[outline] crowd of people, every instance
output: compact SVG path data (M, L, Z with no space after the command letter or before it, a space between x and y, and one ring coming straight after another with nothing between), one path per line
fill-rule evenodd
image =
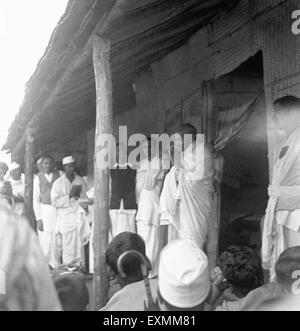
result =
M183 125L174 136L183 140L188 134L193 138L179 150L176 144L168 151L172 165L170 169L164 168L164 153L152 154L153 141L147 138L142 144L142 154L138 166L122 161L128 157L122 154L124 149L118 144L115 166L110 170L110 218L109 245L105 255L111 285L114 281L117 289L110 291L109 301L102 311L142 311L196 311L209 310L224 311L300 309L298 281L300 274L300 202L300 99L290 96L274 101L274 119L279 129L284 130L287 137L274 163L273 178L269 190L270 199L262 226L262 257L258 256L250 247L230 246L219 256L216 269L211 270L211 264L206 253L214 187L216 178L212 154L202 140L197 140L197 130L190 124ZM0 307L21 309L86 310L89 303L89 293L83 277L77 271L93 272L93 260L92 239L94 216L94 187L88 187L87 180L79 175L76 169L76 160L71 156L63 157L61 171L57 169L55 161L50 155L45 155L37 161L38 171L34 178L33 203L37 226L38 237L15 215L24 215L24 179L19 164L13 162L9 169L5 163L0 163L0 203L3 209L0 219L0 236L5 236L5 241L0 240L0 270L14 273L14 262L20 263L14 278L9 276L7 287L8 298ZM53 302L30 302L21 308L16 302L17 296L12 293L22 290L22 283L33 281L41 286L52 293ZM136 252L124 259L121 271L120 260L126 252ZM86 267L86 248L89 244L89 271ZM34 265L28 262L31 253L39 262ZM28 277L23 280L19 270L26 268ZM49 280L50 270L61 272L52 277L54 283ZM176 153L180 155L180 166L174 160ZM267 282L266 270L271 271ZM195 158L195 153L201 154L201 158ZM24 290L24 296L31 295ZM10 254L19 254L16 258Z

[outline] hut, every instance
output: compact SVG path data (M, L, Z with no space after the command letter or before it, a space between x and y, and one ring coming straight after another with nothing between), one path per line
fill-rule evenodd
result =
M161 133L170 131L184 122L190 122L203 132L214 155L219 176L219 184L215 188L213 214L210 221L210 236L207 250L212 266L215 262L220 242L218 234L220 230L226 235L226 225L231 220L251 216L255 221L263 214L267 199L267 188L275 151L281 139L276 134L272 120L272 101L278 97L289 94L300 96L300 64L298 60L300 49L300 39L291 29L294 22L292 14L299 6L298 0L83 0L70 0L65 13L56 27L46 50L27 86L24 102L10 129L6 144L3 149L11 152L14 159L21 159L25 154L27 213L33 224L32 201L32 173L34 157L41 152L48 152L60 157L67 153L75 154L83 171L95 186L97 196L103 199L96 199L95 244L96 259L94 308L100 308L106 301L108 281L104 265L104 251L108 241L108 170L102 170L97 156L101 148L98 137L105 133L117 134L119 126L126 125L129 133Z

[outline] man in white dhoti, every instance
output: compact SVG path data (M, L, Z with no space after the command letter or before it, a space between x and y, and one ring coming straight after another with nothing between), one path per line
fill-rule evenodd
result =
M138 210L136 218L137 224L137 233L144 239L146 246L146 253L152 265L152 269L149 275L150 278L156 277L158 273L159 256L163 247L162 236L160 224L160 220L159 201L165 175L165 171L163 170L161 157L156 156L151 159L151 141L146 140L144 144L148 145L148 168L144 175L143 184L138 205Z
M36 216L38 233L40 244L48 263L53 269L57 268L59 264L56 247L56 234L55 232L57 224L57 220L56 209L52 206L51 199L51 190L54 183L60 176L58 172L54 170L54 159L50 156L44 156L42 163L41 171L34 179L34 183L33 204L35 215Z
M80 267L83 260L82 251L82 247L88 242L90 234L90 229L86 215L86 209L89 203L86 193L87 191L87 185L83 178L77 175L75 171L75 159L71 156L63 158L63 163L65 174L58 179L53 185L51 192L51 199L53 207L55 207L57 211L57 227L56 231L61 239L62 261L65 266Z
M292 96L287 96L274 101L274 119L279 130L283 130L286 135L286 139L280 149L275 161L272 176L271 184L269 187L269 200L264 221L262 241L262 258L264 268L270 270L270 277L273 281L275 277L275 272L274 268L277 260L280 255L285 249L296 246L300 246L300 99Z
M20 165L16 162L12 162L9 169L10 171L10 176L9 180L11 184L13 192L13 203L12 207L13 211L19 215L20 216L24 215L24 206L25 184L25 180L23 174L22 174Z
M122 160L125 159L122 149L118 145L117 152L117 157L118 161L110 172L110 186L111 190L110 195L110 224L111 228L110 234L112 239L122 232L129 232L136 233L136 220L135 220L137 208L135 187L136 183L136 170L133 169L133 166L127 163L122 164Z
M197 135L197 131L192 125L186 124L179 130L178 137L184 141L184 136L189 135L193 137L190 144L186 144L185 148L181 156L181 162L176 162L166 177L160 201L161 222L169 224L169 241L177 239L191 239L202 249L207 241L209 217L211 209L211 203L213 188L213 162L212 155L206 147L204 143L202 135Z

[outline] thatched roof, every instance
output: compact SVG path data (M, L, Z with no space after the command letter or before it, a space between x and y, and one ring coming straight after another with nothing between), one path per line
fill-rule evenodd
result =
M59 22L53 33L48 46L33 75L27 84L25 99L9 131L8 139L3 149L18 152L24 146L24 132L27 125L37 123L37 143L38 147L67 142L81 132L87 130L95 125L95 92L94 75L92 59L92 41L95 33L111 39L112 43L112 55L111 60L113 76L114 94L114 113L120 112L131 105L126 103L131 92L130 86L138 74L153 62L160 59L183 44L197 31L219 15L236 4L239 0L81 0L70 0L65 13Z

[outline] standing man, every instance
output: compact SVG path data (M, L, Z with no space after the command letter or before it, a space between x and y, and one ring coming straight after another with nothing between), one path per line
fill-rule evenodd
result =
M13 193L13 205L12 210L20 216L24 215L24 205L25 185L24 178L22 175L20 164L16 162L12 162L12 163L9 170L10 170L10 182L12 187Z
M57 253L56 248L56 237L55 233L57 221L56 209L52 206L51 199L51 191L53 184L60 176L59 172L54 171L54 159L50 156L45 156L42 161L41 171L34 179L34 191L33 202L34 210L37 222L37 226L40 243L49 265L54 269L58 267Z
M269 200L266 212L263 229L262 250L263 267L270 270L270 277L273 281L275 277L275 264L281 253L288 248L300 245L300 99L293 96L286 96L279 99L274 102L274 120L279 130L285 131L286 138L275 160L272 176L272 181L269 187Z
M202 250L207 240L209 216L211 211L211 204L213 188L213 177L214 175L212 155L206 147L204 143L203 139L197 139L197 131L191 124L184 124L176 135L183 143L186 138L186 142L182 153L182 146L176 142L174 151L173 162L174 165L166 177L160 200L161 222L169 224L169 241L180 239L188 239L193 240Z
M81 249L88 241L90 234L90 230L86 216L86 210L89 204L88 198L86 194L87 190L87 185L83 178L76 174L75 165L75 161L72 156L68 156L63 159L63 163L65 174L60 177L54 184L51 191L51 198L53 207L55 207L57 211L57 231L61 239L62 257L63 264L67 266L80 267L83 260Z

